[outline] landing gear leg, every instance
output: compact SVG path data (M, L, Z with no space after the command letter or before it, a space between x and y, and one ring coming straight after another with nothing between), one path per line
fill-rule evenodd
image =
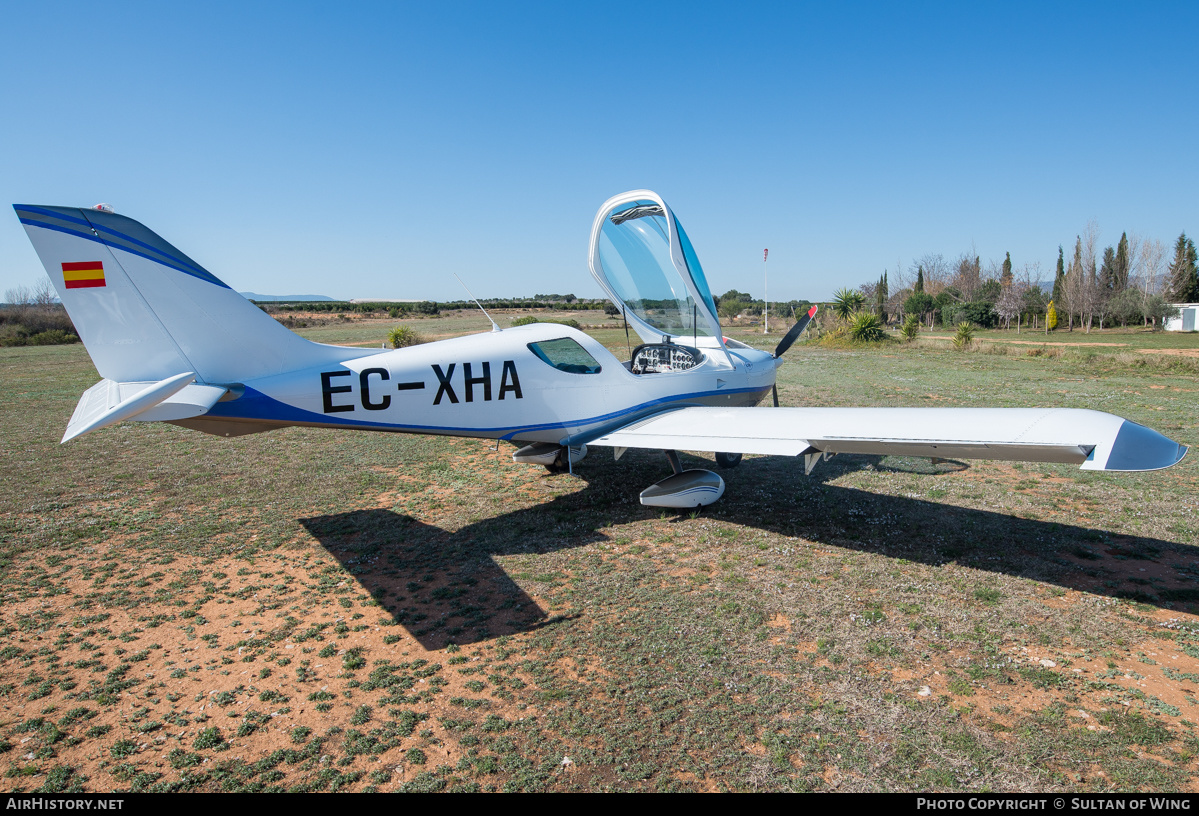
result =
M682 473L681 465L676 451L672 450L667 450L665 453L670 463L675 475Z

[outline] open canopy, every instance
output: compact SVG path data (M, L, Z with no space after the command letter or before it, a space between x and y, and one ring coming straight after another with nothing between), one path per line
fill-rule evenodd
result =
M723 346L715 305L695 251L681 224L661 197L649 190L636 190L613 197L601 206L593 226L590 245L590 266L592 273L615 305L623 309L630 325L645 342L660 342L664 335L683 342L714 348Z

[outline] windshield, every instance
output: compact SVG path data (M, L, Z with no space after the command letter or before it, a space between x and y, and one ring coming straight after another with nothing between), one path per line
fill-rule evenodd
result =
M541 342L529 343L528 348L538 357L552 367L568 373L591 374L601 373L602 366L576 341L569 337Z
M667 215L662 206L652 200L633 200L621 204L605 218L599 235L598 254L604 276L631 315L666 334L712 336L720 330L711 325L705 314L716 314L695 252L676 219L675 223L689 271L704 303L698 307L671 256Z

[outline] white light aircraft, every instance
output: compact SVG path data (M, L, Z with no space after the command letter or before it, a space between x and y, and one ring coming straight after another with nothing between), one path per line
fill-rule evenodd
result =
M604 202L591 228L590 271L642 341L623 363L589 335L562 325L539 323L392 350L319 345L295 335L144 225L107 209L20 205L14 207L103 380L83 393L62 442L124 420L161 421L220 436L238 436L296 426L450 435L511 441L519 446L513 460L567 471L593 447L662 449L675 473L641 492L643 505L697 508L723 495L725 481L711 470L682 470L675 450L714 451L720 467L735 467L744 453L802 456L807 470L837 452L1073 463L1090 470L1133 471L1165 468L1180 461L1188 449L1143 426L1110 414L1080 409L896 408L779 408L774 380L783 354L803 330L816 308L799 321L770 354L722 336L713 299L691 241L664 199L650 191L637 189ZM754 407L773 391L775 407Z

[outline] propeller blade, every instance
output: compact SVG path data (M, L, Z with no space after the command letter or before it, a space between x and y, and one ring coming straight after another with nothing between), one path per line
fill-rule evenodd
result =
M817 312L817 305L813 305L810 309L787 333L778 344L774 353L775 359L782 356L798 338L806 328Z
M774 407L780 407L779 401L778 397L777 384L772 386L773 399L773 403Z

